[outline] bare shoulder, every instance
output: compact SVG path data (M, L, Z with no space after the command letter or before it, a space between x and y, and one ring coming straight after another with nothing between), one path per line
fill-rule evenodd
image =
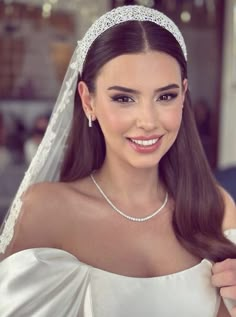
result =
M31 186L22 197L22 203L23 201L21 212L15 230L13 241L11 245L10 254L19 251L23 249L39 247L46 247L61 248L61 241L63 240L67 218L66 216L71 208L71 201L73 196L72 192L74 191L73 187L66 183L56 182L58 183L41 183Z
M224 212L223 226L223 230L231 229L236 228L236 206L234 201L230 194L224 189L221 187L220 186L220 191L222 195L224 202L225 207Z
M49 212L54 214L60 211L61 201L64 205L67 201L67 198L70 191L70 188L68 184L59 182L47 182L43 183L33 184L24 194L22 197L23 205L23 211L29 213L33 212L37 214L38 211L41 214L47 213Z

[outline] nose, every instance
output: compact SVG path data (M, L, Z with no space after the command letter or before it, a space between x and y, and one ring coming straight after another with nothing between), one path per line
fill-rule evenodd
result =
M157 124L156 112L154 106L155 105L149 104L150 105L145 104L141 106L140 107L139 112L137 118L137 122L136 124L138 128L148 131L154 130L156 128Z

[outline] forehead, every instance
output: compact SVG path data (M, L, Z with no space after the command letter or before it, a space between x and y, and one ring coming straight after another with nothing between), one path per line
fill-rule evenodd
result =
M149 83L154 80L156 85L160 85L165 84L171 82L181 82L181 72L180 67L177 61L171 56L165 53L154 51L149 51L144 53L132 54L127 54L121 55L111 60L104 65L101 69L97 78L97 83L99 84L120 83L130 85L131 83L135 84L141 81Z

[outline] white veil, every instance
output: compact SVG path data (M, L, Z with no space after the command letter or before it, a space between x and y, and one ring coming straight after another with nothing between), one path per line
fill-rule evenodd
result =
M6 217L2 225L0 234L0 253L4 253L7 247L13 238L15 225L20 213L22 204L21 196L31 184L47 181L58 181L59 177L61 164L63 160L66 146L66 142L71 126L73 116L74 104L74 97L76 90L78 75L82 73L83 66L88 50L96 38L106 30L117 24L128 21L148 21L156 23L170 32L176 39L179 43L185 57L187 60L187 53L184 40L178 28L169 18L159 11L149 8L137 5L131 6L124 6L114 9L100 17L89 29L82 40L78 42L78 44L72 57L67 71L46 132L42 141L38 148L37 152L30 165L16 194Z

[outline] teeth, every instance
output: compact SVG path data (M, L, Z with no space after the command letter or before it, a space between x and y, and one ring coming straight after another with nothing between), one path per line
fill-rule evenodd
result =
M132 142L139 145L144 146L150 146L154 144L158 141L158 138L154 139L148 140L137 140L131 139Z

